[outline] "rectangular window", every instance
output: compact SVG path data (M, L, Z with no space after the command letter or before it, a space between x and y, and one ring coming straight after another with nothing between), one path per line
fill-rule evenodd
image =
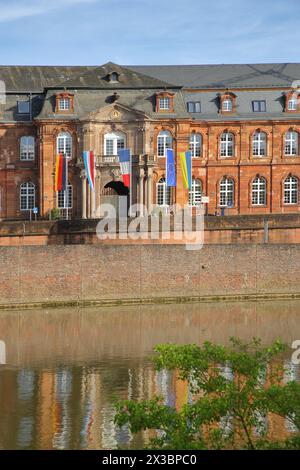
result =
M170 99L167 97L162 97L164 98L159 98L159 108L163 110L169 110L170 108Z
M266 112L266 101L264 100L255 100L257 101L252 101L252 104L253 112Z
M187 111L190 113L200 113L201 111L201 107L200 102L187 102Z
M30 112L30 101L28 100L24 101L18 101L17 104L18 113L21 114L29 114Z
M59 109L62 110L69 110L70 108L70 99L68 98L63 98L59 99Z
M59 191L58 194L58 208L61 209L71 209L72 207L73 194L72 193L72 185L68 185L67 190L68 191Z

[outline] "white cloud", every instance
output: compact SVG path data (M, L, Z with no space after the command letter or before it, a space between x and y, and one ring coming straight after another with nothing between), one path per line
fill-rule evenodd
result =
M97 2L98 0L30 0L22 1L24 0L12 0L8 3L7 0L0 0L0 22L6 22L13 21L24 18L38 15L47 13L47 12L60 9L78 4L93 3Z

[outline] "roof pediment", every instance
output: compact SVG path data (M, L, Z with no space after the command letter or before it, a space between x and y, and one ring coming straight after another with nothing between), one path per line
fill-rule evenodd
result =
M81 119L83 120L87 120L103 122L111 121L116 122L140 121L141 120L149 119L149 117L143 112L129 107L120 103L115 103L102 107L88 114Z

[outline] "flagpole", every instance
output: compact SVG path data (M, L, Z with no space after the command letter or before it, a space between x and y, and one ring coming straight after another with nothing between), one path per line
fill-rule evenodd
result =
M132 153L130 150L130 185L129 192L130 190L129 199L129 217L133 216L132 215L132 211L131 207L132 205L132 186L133 180L132 163Z
M64 196L66 204L66 213L67 215L66 220L68 220L69 211L68 208L68 161L66 153L64 154L65 162L65 173L66 171L65 178L65 185Z

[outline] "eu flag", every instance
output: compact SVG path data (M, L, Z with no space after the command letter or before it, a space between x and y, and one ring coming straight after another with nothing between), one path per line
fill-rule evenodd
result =
M166 185L169 187L175 187L176 185L176 176L175 167L174 154L174 150L172 149L167 149L166 160Z

